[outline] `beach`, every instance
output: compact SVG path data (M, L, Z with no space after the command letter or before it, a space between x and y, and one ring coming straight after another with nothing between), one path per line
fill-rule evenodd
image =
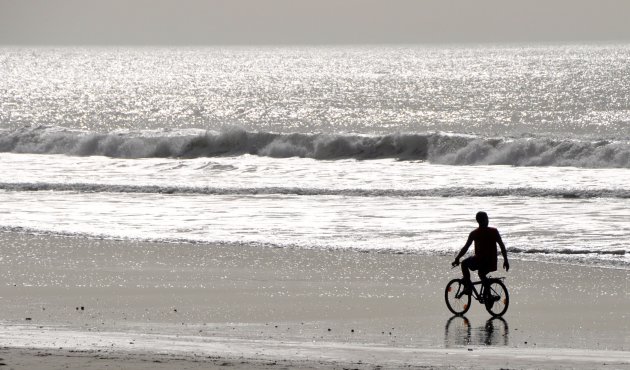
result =
M4 46L0 48L0 225L0 362L13 369L62 368L88 369L249 368L517 368L630 368L630 248L630 189L630 44L588 44L520 45L192 46L188 47ZM444 302L445 284L462 274L450 264L474 227L478 211L485 211L507 245L512 269L492 274L504 278L511 296L507 314L494 320L477 301L463 317L451 315Z
M465 317L452 317L442 299L446 283L461 272L449 268L453 256L222 245L153 243L125 240L90 239L8 232L0 234L3 256L0 262L2 327L2 362L13 368L94 368L210 368L230 365L239 368L385 368L408 367L467 368L472 367L507 368L630 368L629 306L629 270L512 259L510 272L498 271L495 276L505 276L511 299L508 311L502 319L492 319L476 301Z

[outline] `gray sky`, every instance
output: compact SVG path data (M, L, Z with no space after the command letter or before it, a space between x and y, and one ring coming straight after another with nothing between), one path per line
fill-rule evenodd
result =
M630 41L630 0L337 0L0 0L0 44L29 44L42 45L83 44L126 45L275 44L453 43L484 42L549 42Z

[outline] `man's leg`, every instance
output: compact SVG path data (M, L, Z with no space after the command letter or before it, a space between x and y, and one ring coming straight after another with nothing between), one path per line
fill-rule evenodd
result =
M472 291L472 283L470 274L470 270L477 270L475 262L474 257L470 257L461 262L461 267L462 273L465 286L465 290L468 292Z
M483 290L483 298L485 299L487 298L489 293L487 284L487 274L491 272L492 271L485 270L480 268L478 272L479 277L482 282Z
M470 282L471 280L470 273L469 268L470 270L468 258L461 263L461 269L464 281Z
M484 269L479 269L478 274L479 277L481 281L485 281L487 278L487 274L491 271L482 270Z

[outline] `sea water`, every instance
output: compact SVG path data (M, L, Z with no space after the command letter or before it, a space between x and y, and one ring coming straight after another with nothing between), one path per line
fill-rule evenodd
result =
M212 248L215 243L264 247L351 249L385 253L456 254L475 225L474 216L479 209L489 212L491 224L499 229L510 252L523 258L630 268L630 45L534 45L530 46L398 47L0 48L0 230L87 238L135 239L176 243L192 242Z

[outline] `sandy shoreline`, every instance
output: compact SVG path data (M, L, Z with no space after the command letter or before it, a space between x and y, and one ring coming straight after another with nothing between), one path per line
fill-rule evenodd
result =
M630 367L627 351L580 350L557 348L513 348L475 347L446 349L397 347L326 343L259 341L238 340L223 338L201 342L196 338L169 337L148 335L140 338L119 333L102 333L98 338L120 344L132 337L137 348L125 348L113 349L90 344L88 350L84 344L73 348L21 347L2 348L0 354L3 362L9 363L15 368L77 368L86 369L99 368L152 369L171 368L184 369L217 368L227 366L238 368L272 368L331 369L352 368L363 369L388 368L598 368L625 368ZM82 340L89 339L81 335Z
M512 297L511 306L503 320L494 320L475 302L466 318L452 318L443 303L444 284L458 272L449 269L450 256L395 255L341 251L323 251L196 245L149 244L121 241L91 240L2 233L0 239L2 249L0 294L2 353L3 363L25 369L40 363L49 367L99 368L105 360L110 368L173 368L170 357L177 357L177 368L206 368L226 364L243 368L277 366L292 368L394 367L423 366L464 368L476 365L494 367L596 367L619 368L630 367L629 270L623 270L514 260L506 281Z

